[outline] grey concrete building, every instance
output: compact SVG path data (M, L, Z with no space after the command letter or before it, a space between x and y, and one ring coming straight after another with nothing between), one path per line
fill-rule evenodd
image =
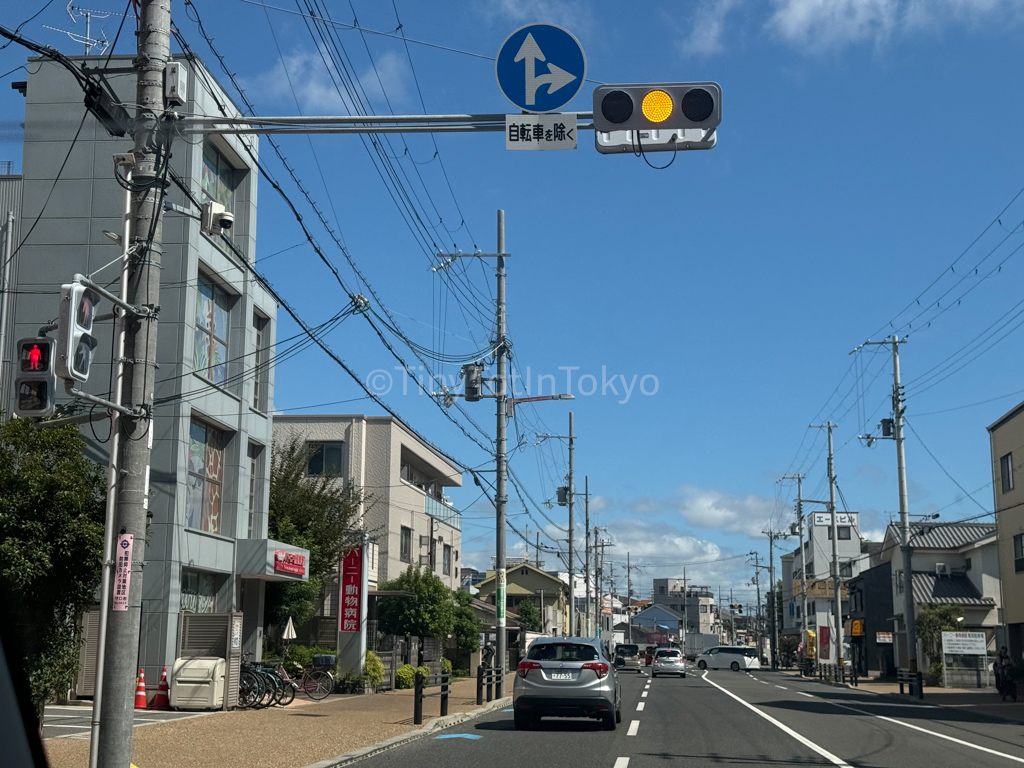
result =
M994 510L996 514L1001 593L1002 620L1007 632L1006 643L1013 658L1018 661L1024 659L1024 482L1018 483L1024 452L1024 403L1020 403L988 427L990 439L990 456L992 469Z
M250 266L255 254L257 195L256 138L252 136L215 136L187 141L171 132L171 180L165 200L192 214L165 213L155 394L148 507L151 515L145 554L140 662L155 685L163 666L173 666L182 614L243 612L241 648L259 655L262 648L264 582L268 580L306 580L307 551L267 540L268 467L273 399L273 369L268 363L276 332L276 301L252 279ZM114 154L132 152L130 138L113 138L83 107L83 90L61 65L33 58L25 81L24 190L21 230L28 237L12 262L9 341L34 335L57 315L60 285L80 272L104 284L117 281L119 249L102 232L121 233L126 209L126 192L115 178ZM199 63L178 57L187 74L187 113L221 114L219 104L238 114L231 101ZM108 395L111 366L110 323L99 325L92 374L82 390L101 396ZM235 247L200 230L199 204L218 201L236 216L230 235ZM108 81L125 104L134 102L134 77L124 76L132 57L112 56ZM90 454L106 465L107 443L90 438ZM89 67L104 67L104 58L88 58ZM4 392L5 410L13 403L9 392ZM98 312L111 310L104 301ZM104 424L95 430L103 438Z
M362 512L363 524L376 544L375 567L370 567L370 587L400 575L411 565L427 566L451 588L460 588L461 513L450 504L445 491L462 486L461 472L399 420L388 416L342 415L279 415L274 417L274 442L283 445L295 439L320 449L310 462L309 473L333 475L341 481L363 489L366 499ZM328 601L324 615L334 615Z
M711 633L719 631L715 607L715 597L709 586L687 586L687 580L683 578L659 578L652 581L651 603L664 607L685 616L685 628L687 632Z

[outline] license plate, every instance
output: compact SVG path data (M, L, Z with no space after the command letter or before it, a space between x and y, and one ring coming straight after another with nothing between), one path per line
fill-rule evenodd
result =
M572 680L574 675L570 672L552 672L550 675L550 679L555 680Z

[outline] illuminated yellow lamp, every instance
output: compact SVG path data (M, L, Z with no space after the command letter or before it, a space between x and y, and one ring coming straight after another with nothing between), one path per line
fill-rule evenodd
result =
M669 94L662 90L652 90L645 95L642 101L642 112L646 119L654 123L660 123L665 121L671 116L673 109L673 102Z

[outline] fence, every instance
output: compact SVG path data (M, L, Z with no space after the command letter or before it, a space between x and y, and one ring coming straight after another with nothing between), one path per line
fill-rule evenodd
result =
M820 680L828 679L840 684L849 684L857 688L859 680L856 665L824 663L817 664L817 675Z
M943 667L943 687L950 688L979 688L994 687L994 682L988 656L976 655L946 655Z
M908 691L909 695L914 696L916 691L916 697L923 700L923 675L920 671L912 672L909 669L897 669L897 680L899 684L900 694L904 695L904 685L908 686Z
M486 687L486 698L487 702L491 702L493 698L494 689L497 685L499 697L501 696L501 685L502 679L501 670L480 664L477 669L476 702L478 706L484 704L484 691Z
M448 713L449 678L447 674L425 676L417 670L415 678L414 703L414 725L421 725L423 721L423 699L436 696L440 696L440 716L445 717ZM423 689L439 687L440 691L435 693L425 694Z

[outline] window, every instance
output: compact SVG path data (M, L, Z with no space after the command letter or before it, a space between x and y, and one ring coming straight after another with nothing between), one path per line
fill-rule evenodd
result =
M664 585L660 585L659 588L659 594L665 594L666 592L666 588Z
M214 578L213 574L183 569L182 574L182 583L180 599L180 608L181 612L198 613L215 613L215 599Z
M313 450L308 462L307 475L336 477L343 476L343 449L344 443L340 441L332 442L311 442L306 444Z
M581 661L585 662L599 660L598 650L593 646L568 642L546 643L535 643L531 645L526 658L541 661L567 661L574 662Z
M224 205L226 211L234 213L234 195L243 172L239 171L232 167L223 154L208 142L203 146L203 165L201 177L202 192L201 196L202 202L214 201ZM214 239L219 248L227 252L229 248L218 237Z
M224 478L224 447L227 441L225 433L194 419L191 423L188 451L188 492L186 502L186 526L219 535L222 528L222 493Z
M851 526L837 526L838 538L840 540L851 540ZM830 526L827 530L828 532L828 540L832 540L832 530Z
M267 412L269 403L269 319L254 312L253 317L253 327L255 331L255 337L253 365L253 396L252 407L260 411Z
M198 278L198 286L195 311L194 354L194 371L216 384L223 386L227 380L227 367L229 320L229 299L228 294L208 278L200 274Z
M704 604L701 604L699 608L699 612L703 614L709 613L708 612L708 605Z
M1006 493L1012 490L1014 486L1013 481L1012 453L1009 453L1000 458L1000 465L1001 487L1002 493Z
M248 449L249 467L248 523L248 537L252 538L259 533L257 519L260 510L261 471L262 446L251 442Z
M400 560L407 563L411 562L411 554L412 532L410 528L402 526L400 530Z
M449 545L443 545L442 573L445 575L451 575L452 557L452 547Z
M852 573L852 563L848 562L840 564L839 572L840 578L851 578L853 574Z
M898 569L895 573L896 585L897 593L902 594L904 590L904 584L903 571Z
M1018 573L1024 571L1024 534L1018 534L1013 537L1014 555L1014 560L1015 572Z
M970 557L966 557L968 558L965 558L965 570L967 571L971 570L972 566L972 560Z

